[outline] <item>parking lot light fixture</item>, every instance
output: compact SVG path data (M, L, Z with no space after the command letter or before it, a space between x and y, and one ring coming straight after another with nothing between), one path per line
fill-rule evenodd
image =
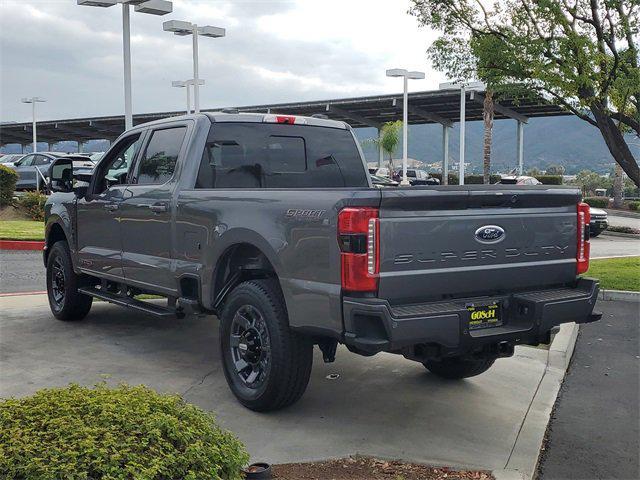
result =
M191 79L184 81L172 81L172 87L182 88L186 88L187 100L187 106L186 113L189 114L191 113L191 100L190 89L195 83L193 79ZM198 83L200 85L204 85L205 81L199 78Z
M36 109L36 103L42 103L47 101L43 98L39 97L33 97L29 98L22 98L20 102L30 104L32 105L32 125L33 145L32 150L34 154L37 150L37 140Z
M408 150L408 80L413 79L425 79L425 73L417 71L409 71L405 69L390 69L385 72L388 77L402 77L404 89L403 90L403 151L402 168L403 172L402 176L401 185L410 185L407 176Z
M176 35L181 36L192 35L193 47L193 70L194 104L194 113L200 113L199 88L200 84L199 71L198 46L198 36L204 36L214 38L220 38L226 36L226 29L212 26L201 26L187 21L171 20L163 23L163 31L173 32Z
M470 90L485 90L487 85L482 82L474 82L462 81L460 82L450 82L442 83L438 86L441 90L452 89L460 89L460 134L459 157L459 167L458 171L459 177L459 185L464 185L465 169L465 141L466 119L466 92Z
M77 4L82 6L101 7L105 8L113 6L122 3L123 47L124 79L125 115L125 129L132 128L133 124L132 113L131 61L130 36L130 13L129 6L134 5L136 12L157 15L164 15L172 12L173 5L171 1L163 0L77 0Z

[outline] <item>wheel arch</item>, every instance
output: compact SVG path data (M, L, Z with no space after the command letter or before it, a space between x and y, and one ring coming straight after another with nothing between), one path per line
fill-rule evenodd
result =
M278 269L274 260L274 252L266 253L268 249L261 247L250 241L237 241L226 246L216 260L211 283L211 302L214 311L218 311L222 305L228 293L236 286L243 281L254 278L274 278L282 289Z

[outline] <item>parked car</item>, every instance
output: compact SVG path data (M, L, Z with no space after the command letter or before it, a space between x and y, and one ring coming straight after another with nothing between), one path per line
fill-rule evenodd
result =
M23 156L24 158L24 154L4 154L0 159L0 164L2 164L6 166L13 166L15 162L19 161Z
M541 185L542 183L534 177L528 176L504 176L496 183L506 185Z
M588 205L579 202L580 192L575 188L544 187L524 189L506 185L456 187L448 190L419 187L409 189L373 187L352 129L342 121L285 115L204 113L141 124L121 134L96 168L87 187L74 185L72 160L58 158L51 171L52 194L45 205L46 241L44 252L48 298L53 315L60 320L80 320L89 313L93 297L162 317L198 312L218 316L221 364L230 389L244 406L261 412L294 404L306 389L312 367L314 345L318 346L326 363L334 360L338 343L345 344L352 353L368 356L387 351L421 363L435 375L453 380L487 372L498 358L512 356L515 345L549 343L552 332L563 322L593 322L602 316L593 312L599 289L597 280L582 276L589 264ZM142 292L167 297L166 306L134 298ZM114 176L126 162L126 172Z
M74 173L91 173L95 167L96 163L88 153L87 155L81 154L69 154L65 156L73 161L73 165Z
M596 237L609 227L606 211L598 208L590 207L590 237Z
M427 171L411 168L407 168L407 178L411 186L426 185L439 185L440 181L436 178L430 176ZM396 182L401 182L403 173L401 168L394 173L393 178Z
M387 177L383 176L374 175L370 175L371 180L374 186L379 187L396 187L400 184L398 182L394 181Z
M17 172L19 177L16 186L16 190L24 190L35 189L40 185L44 185L46 182L42 177L48 180L50 167L53 161L58 158L65 156L65 153L53 152L36 152L38 153L28 154L24 156L19 160L13 164L12 168Z

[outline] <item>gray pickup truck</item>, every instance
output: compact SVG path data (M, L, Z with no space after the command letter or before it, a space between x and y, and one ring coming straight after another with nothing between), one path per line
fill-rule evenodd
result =
M52 314L60 320L80 320L89 313L93 297L160 316L182 316L193 312L218 316L221 359L230 389L244 406L259 411L279 409L300 399L310 378L314 345L318 346L326 362L333 361L338 342L360 356L389 351L421 363L433 374L450 379L468 378L488 370L497 358L512 356L515 345L548 343L560 323L594 321L601 317L593 311L598 291L598 281L582 277L589 264L589 211L575 188L512 185L373 188L359 144L348 124L323 118L265 114L210 113L171 118L136 126L119 137L89 176L74 174L70 160L60 159L52 166L50 185L54 193L47 202L45 261L48 293ZM136 298L141 294L155 294L167 299L166 304Z

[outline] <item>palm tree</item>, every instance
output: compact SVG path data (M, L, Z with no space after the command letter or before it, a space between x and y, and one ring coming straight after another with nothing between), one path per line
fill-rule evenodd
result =
M484 132L483 139L483 184L490 184L491 158L491 152L492 132L494 116L494 107L493 92L488 89L485 92L483 107Z
M379 137L377 138L366 140L369 142L381 148L383 152L387 154L389 162L388 165L390 177L393 176L394 168L392 155L396 150L400 142L400 133L402 129L402 121L395 121L393 122L386 122L381 128Z

